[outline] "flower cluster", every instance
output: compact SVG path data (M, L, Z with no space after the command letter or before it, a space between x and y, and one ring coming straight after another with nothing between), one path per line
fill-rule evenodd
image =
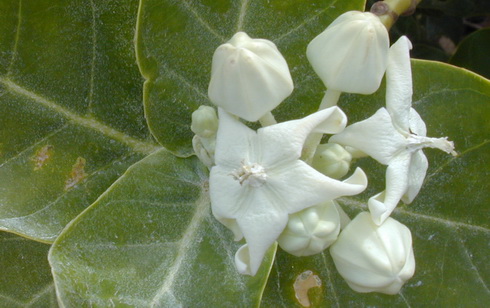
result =
M226 43L218 47L213 57L209 97L218 109L204 105L194 112L191 127L195 135L193 143L196 154L210 169L210 194L213 216L234 233L235 241L245 240L235 256L236 269L241 273L255 276L269 247L277 241L282 249L296 256L310 256L329 248L336 267L352 289L362 292L398 293L403 284L414 274L415 266L410 229L389 216L400 201L410 203L420 191L428 164L422 148L437 148L455 155L452 143L443 138L427 138L424 122L411 106L412 82L409 52L411 44L405 36L390 47L387 30L374 14L359 12L346 12L308 45L307 58L328 89L318 111L303 118L277 124L270 112L292 93L293 83L286 61L273 42L263 39L253 39L243 32L237 33ZM368 200L369 212L362 212L351 221L336 198L360 194L367 186L367 177L362 169L357 168L348 176L353 160L366 155L387 166L386 189ZM386 105L366 120L347 126L347 117L336 103L341 92L371 94L377 90L385 73L387 82ZM260 121L263 127L255 131L240 120ZM320 144L323 134L331 135L327 144Z

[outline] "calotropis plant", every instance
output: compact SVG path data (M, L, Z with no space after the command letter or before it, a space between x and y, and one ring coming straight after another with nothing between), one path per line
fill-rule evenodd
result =
M409 204L421 189L428 163L421 149L425 147L438 148L455 155L453 144L445 138L427 138L425 125L416 111L411 106L412 87L409 51L411 47L410 41L404 35L391 48L377 43L376 32L382 32L382 41L387 40L386 30L377 17L370 13L346 12L309 45L309 59L317 73L331 69L338 74L322 76L328 80L325 85L336 84L336 89L349 88L352 84L348 77L357 78L360 72L375 79L369 94L376 90L386 69L387 109L381 108L373 117L344 129L347 118L339 107L324 108L302 119L273 124L253 131L233 115L240 116L246 120L261 118L289 94L289 90L279 98L276 94L283 86L283 80L291 80L283 57L271 42L263 39L252 39L244 33L238 33L227 43L218 47L213 59L213 68L209 92L211 100L219 106L219 120L214 161L210 168L210 197L214 216L233 231L236 241L244 238L246 243L235 253L236 268L241 274L256 275L267 250L278 239L280 246L296 255L310 255L321 252L333 243L332 256L341 274L355 291L396 294L415 271L410 230L393 219L384 223L401 199ZM367 177L360 168L353 175L343 182L327 177L329 171L339 178L346 174L327 170L322 173L315 169L319 159L326 160L320 166L339 163L339 159L333 155L323 155L324 148L316 148L320 153L311 166L300 159L308 136L312 135L331 134L330 141L359 150L388 165L386 180L387 190L369 199L370 220L363 214L347 225L336 243L340 218L337 209L333 204L337 198L361 193L367 187ZM345 37L347 46L352 48L350 41L365 36L371 48L361 48L359 56L353 48L349 53L364 60L358 63L341 61L332 69L332 63L320 61L327 56L335 58L336 53L345 54L342 47L335 53L328 44L341 45L338 36ZM334 209L323 220L333 220L333 226L328 227L317 217L319 213L308 211L328 201ZM378 242L370 237L363 238L351 230L365 229L382 239ZM201 111L193 113L193 127L202 125L198 115ZM368 49L375 49L375 57L366 57L363 53ZM266 103L258 104L252 97L258 93ZM348 167L350 162L350 158L343 161ZM288 218L301 221L288 223ZM252 47L257 53L248 55ZM357 31L349 31L353 24ZM359 80L354 82L359 86L363 83ZM350 277L357 272L359 278ZM209 166L208 157L203 162ZM354 257L346 261L348 254ZM323 48L330 51L324 55ZM365 26L364 19L370 20ZM196 153L201 149L195 146Z
M364 1L208 1L130 0L100 1L0 1L0 160L0 229L23 236L0 232L0 307L48 306L79 307L89 306L174 307L274 307L302 305L317 307L434 305L485 306L489 299L486 277L488 224L485 216L488 136L486 121L490 84L483 78L457 68L432 62L412 61L413 78L395 78L409 73L408 48L397 57L390 56L397 46L408 45L402 39L389 50L386 41L386 19L396 16L418 1L386 0L387 14L379 20L373 14L350 11L364 9ZM272 66L255 65L242 76L223 63L212 68L213 52L239 33L223 51L238 61L277 59ZM386 139L395 138L397 151L383 162L367 148L340 145L356 129L365 140L384 148ZM450 136L457 146L457 158L422 146L450 143L425 136ZM418 173L417 181L410 181L419 155L427 156L427 175L416 198L409 200L425 173ZM427 133L409 110L409 127L396 125L396 119L405 119L410 105L427 123ZM372 138L355 127L366 124L387 128ZM227 81L227 88L208 97L212 76L218 73L215 86ZM383 124L368 117L383 106L388 111ZM328 43L329 39L348 42L352 35L359 36L352 48ZM412 155L408 169L395 168L403 153ZM377 66L362 56L364 50L383 56ZM219 201L233 189L244 193L228 204ZM307 56L307 46L319 34L319 50ZM332 59L345 59L320 67L322 51ZM362 86L372 87L373 95L353 95ZM252 92L256 95L233 102L225 100ZM383 210L384 222L377 224L375 210ZM386 168L396 171L397 191ZM400 58L405 68L399 71L390 69ZM234 164L218 158L234 152ZM208 171L221 172L223 185ZM376 33L385 43L375 44L371 35ZM239 81L254 78L247 88ZM387 82L378 83L387 68ZM403 102L404 108L392 108L394 102ZM337 143L325 143L331 138L343 139ZM402 100L393 100L393 93L401 94ZM277 188L287 193L275 195Z

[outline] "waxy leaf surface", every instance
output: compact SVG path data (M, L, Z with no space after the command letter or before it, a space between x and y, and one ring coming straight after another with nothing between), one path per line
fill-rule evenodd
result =
M0 140L0 229L19 234L43 242L52 242L66 224L89 205L123 173L126 168L158 147L151 141L145 124L141 101L141 79L134 58L133 39L137 8L135 1L83 0L57 1L49 0L27 1L0 0Z
M211 214L208 189L207 170L196 158L177 158L163 149L131 167L104 195L73 222L56 241L50 253L50 260L60 300L65 307L125 305L141 307L231 307L239 303L246 307L257 306L262 295L276 248L272 247L255 277L240 275L235 269L234 254L241 244L232 242L232 233L219 223Z

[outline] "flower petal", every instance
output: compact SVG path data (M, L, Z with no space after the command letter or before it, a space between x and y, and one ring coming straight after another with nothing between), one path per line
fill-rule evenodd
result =
M274 125L262 128L257 131L262 155L261 163L270 167L277 163L297 159L301 156L301 152L306 139L310 133L328 133L330 134L337 133L343 130L347 122L347 118L340 108L335 106L314 113L302 119L284 122Z
M410 108L409 121L409 127L411 132L419 136L426 136L427 132L425 123L420 116L416 110L412 108Z
M377 225L381 225L390 215L395 208L402 197L407 192L408 186L408 176L411 159L411 154L406 151L402 152L390 161L386 173L386 190L370 198L368 202L368 206L373 220Z
M248 155L253 149L253 141L256 137L256 132L249 128L234 117L221 108L218 108L219 118L219 124L216 141L215 162L218 165L224 165L236 168L236 166L239 166L243 160L248 160Z
M247 194L249 187L240 185L239 181L233 178L231 169L217 165L212 168L210 174L209 187L210 185L210 196L212 207L212 211L215 217L222 219L224 218L233 219L237 217L238 213L242 208L247 200L245 200L245 195Z
M253 194L250 194L249 205L247 208L240 212L241 215L237 217L237 222L240 227L248 245L249 258L243 258L243 254L239 259L243 262L248 263L246 268L249 269L243 274L255 275L261 264L263 257L271 245L275 242L286 226L288 219L288 215L286 211L277 210L282 207L278 200L270 197L265 189L257 188Z
M367 185L367 178L362 169L358 168L351 177L343 182L327 177L314 169L303 161L298 160L270 171L267 185L275 198L280 200L282 208L288 213L294 213L308 207L328 200L332 200L341 196L354 195L363 191Z
M337 143L345 146L349 146L358 149L372 157L381 163L387 165L393 157L397 154L400 149L404 148L407 142L405 137L401 135L393 125L388 111L384 108L380 108L374 115L367 119L349 126L339 134L332 136L329 140L329 142Z
M407 134L409 131L409 113L412 101L412 79L409 50L413 47L407 37L401 36L391 47L389 51L388 64L386 74L386 107L396 127Z
M408 188L406 194L402 197L402 201L407 204L411 203L420 191L422 185L425 178L428 165L428 161L425 155L421 149L412 154L411 161L408 173Z

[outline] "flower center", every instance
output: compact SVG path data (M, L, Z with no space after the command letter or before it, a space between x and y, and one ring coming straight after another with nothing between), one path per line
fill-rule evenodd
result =
M241 163L241 167L233 171L231 174L235 180L239 181L240 185L247 184L253 187L260 187L265 183L267 179L267 175L264 168L259 164L255 163L251 164L246 162L245 164L243 160Z

